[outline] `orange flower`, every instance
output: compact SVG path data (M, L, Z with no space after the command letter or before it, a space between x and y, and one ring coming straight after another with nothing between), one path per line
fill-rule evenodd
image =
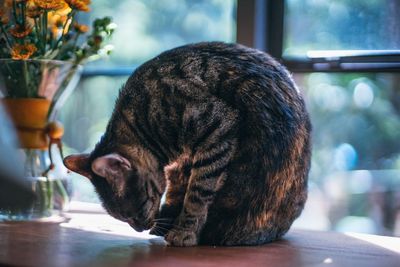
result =
M4 2L4 6L7 8L11 8L13 4L13 0L5 0Z
M32 54L36 52L37 49L35 45L33 44L22 44L24 45L18 44L16 44L12 47L11 54L12 59L19 60L25 60L30 58Z
M15 25L14 27L9 30L10 34L14 36L16 38L23 38L30 34L32 31L32 27L28 25L24 25L26 26L24 27L20 25Z
M7 8L11 8L13 6L13 2L14 0L4 0L3 2L3 6ZM17 2L15 3L19 3L26 2L28 4L33 4L31 3L35 0L15 0ZM0 2L1 4L1 0Z
M89 7L87 6L92 2L89 0L65 0L65 2L69 5L71 9L73 9L86 12L90 11Z
M62 8L55 11L52 11L48 13L48 22L49 28L55 29L62 28L64 24L65 24L67 20L67 16L71 11L71 10L67 4L65 2L65 7ZM67 31L70 20L67 25L66 30Z
M57 37L60 33L66 20L66 17L64 16L58 16L57 20L55 16L53 16L54 21L53 23L49 23L49 27L51 30L54 37ZM64 33L68 30L66 28Z
M43 9L42 11L38 6L33 5L29 5L26 12L26 15L31 18L37 18L43 13Z
M50 12L49 14L48 21L49 28L51 29L53 36L57 37L58 36L60 35L65 23L68 23L64 29L64 34L66 34L68 32L70 23L71 23L71 19L67 22L67 16L63 15L60 15L55 13L50 16Z
M62 0L34 0L34 4L41 8L48 10L56 10L61 9L65 7L65 2Z
M0 24L4 24L2 25L8 24L9 20L8 16L4 10L0 8Z
M85 33L89 30L89 26L77 23L74 23L74 30L79 33Z
M6 16L1 16L0 19L0 24L6 25L7 23L8 25L9 20L10 19Z

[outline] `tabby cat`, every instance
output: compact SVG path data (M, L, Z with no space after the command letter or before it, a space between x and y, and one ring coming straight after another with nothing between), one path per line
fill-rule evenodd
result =
M205 42L179 47L165 52L139 67L128 80L121 90L105 133L91 154L68 156L64 162L68 168L88 177L96 189L106 210L114 217L128 223L138 232L149 228L153 234L163 236L170 246L191 246L199 244L222 245L255 245L273 241L284 235L303 209L307 196L307 180L310 164L310 134L311 126L304 102L296 86L285 68L267 54L241 45L216 42ZM165 200L160 209L161 197L165 192Z

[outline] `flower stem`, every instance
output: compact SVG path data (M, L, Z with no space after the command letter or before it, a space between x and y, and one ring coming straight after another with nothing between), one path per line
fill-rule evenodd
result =
M19 21L17 14L17 5L16 0L13 0L12 7L12 13L15 23L20 24L22 24Z
M20 3L21 7L21 23L25 29L26 27L26 2L22 2Z
M49 177L46 177L47 194L48 203L47 208L49 211L50 213L53 208L53 196L54 198L53 191L53 181L51 181Z
M38 18L34 18L34 27L36 35L35 36L36 38L35 39L37 46L38 48L39 46L39 49L43 50L40 40L40 24L38 20L39 20Z
M79 31L78 34L77 32L74 38L73 47L76 48L77 46L78 39L80 35ZM75 51L78 49L74 49Z
M67 18L63 26L62 30L61 35L57 41L56 42L53 48L53 51L55 51L60 43L60 42L64 40L65 36L64 32L68 32L69 31L69 27L66 31L68 23L70 26L73 22L74 17L75 13L75 12L73 9L72 11L68 13ZM69 22L70 20L70 24Z
M1 22L0 24L0 27L3 34L5 38L8 48L9 48L11 54L12 45L10 40L8 36L6 31L3 26Z
M22 63L23 68L22 72L23 70L23 75L25 91L27 92L27 97L31 97L31 94L30 89L28 84L29 84L28 78L28 74L27 71L28 73L27 64L25 60Z
M47 43L47 38L48 16L48 12L49 11L45 10L43 15L42 22L43 39L43 56L45 53L45 51Z
M61 196L63 201L62 206L63 209L65 204L69 202L69 197L67 192L61 180L62 179L55 179L55 183L59 192Z
M35 185L35 189L37 190L36 196L37 196L36 202L39 209L40 215L42 215L45 209L45 194L44 189L42 185L42 181L38 180L34 181Z

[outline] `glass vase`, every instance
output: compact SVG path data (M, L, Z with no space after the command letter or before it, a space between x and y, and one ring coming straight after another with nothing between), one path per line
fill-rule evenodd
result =
M68 206L72 191L71 182L68 174L66 170L63 166L58 148L52 145L52 154L56 160L53 159L54 168L50 168L51 162L48 150L32 149L20 149L20 153L21 159L24 164L24 177L26 182L36 196L34 202L30 205L23 208L15 209L3 209L0 213L0 220L39 220L46 219L50 217L54 220L62 220L62 213L68 210Z
M55 120L58 110L77 84L79 80L80 67L64 61L46 60L20 60L0 59L0 93L1 101L8 113L16 129L19 144L18 152L21 165L24 166L24 179L36 196L34 202L29 206L19 210L3 208L0 211L0 220L47 220L51 218L59 219L63 212L67 210L72 191L70 177L62 162L62 146L61 139L63 132L63 126Z

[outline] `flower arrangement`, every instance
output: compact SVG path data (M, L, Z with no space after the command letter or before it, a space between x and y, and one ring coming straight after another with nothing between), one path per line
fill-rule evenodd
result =
M17 60L36 59L59 60L71 61L74 65L79 64L86 60L93 60L105 54L109 54L112 49L112 45L104 45L105 40L112 35L115 25L109 17L94 20L91 33L89 33L89 26L85 25L79 23L77 17L80 12L89 12L90 0L6 0L0 11L0 58L11 58Z
M50 98L39 91L43 74L49 76L48 72L43 72L43 61L56 60L70 63L69 71L64 78L68 81L76 70L77 66L87 61L94 60L111 52L113 46L105 44L112 34L116 26L109 17L94 20L92 27L79 23L78 18L81 12L89 12L90 0L5 0L0 10L0 57L1 61L0 72L5 77L10 77L15 79L4 78L5 87L3 95L8 98ZM17 63L9 60L31 61L31 63ZM35 62L31 60L42 60Z
M110 53L112 49L111 45L106 44L116 26L109 17L94 20L92 27L79 23L81 13L90 11L90 0L0 0L0 98L14 123L18 135L26 180L32 183L32 187L38 198L32 207L22 213L17 213L16 218L26 218L45 217L51 215L54 209L63 210L69 200L67 174L62 162L61 139L63 132L63 126L55 121L55 112L60 104L60 99L65 98L68 93L67 85L73 80L78 81L76 73L80 65L88 61L97 59ZM2 217L14 218L16 213L10 210L0 211L0 222Z

